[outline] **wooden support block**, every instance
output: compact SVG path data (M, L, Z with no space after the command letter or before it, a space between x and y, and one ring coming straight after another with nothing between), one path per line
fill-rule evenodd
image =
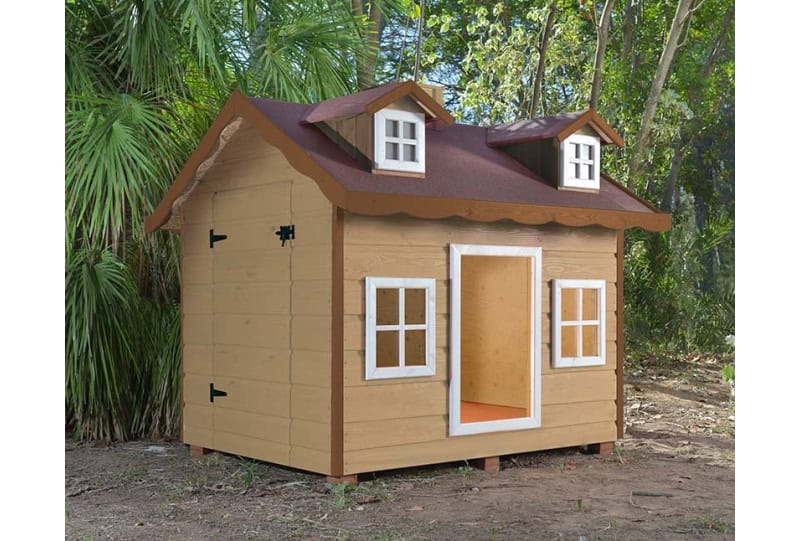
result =
M591 454L599 454L602 456L607 456L612 454L615 448L615 444L612 440L612 442L605 442L587 445L587 452Z
M358 485L358 474L351 474L353 475L333 476L327 476L327 484L340 484L345 483L353 485Z
M499 472L500 467L499 456L495 456L493 457L486 457L478 459L474 461L476 467L485 471L489 473L495 473Z
M203 447L193 445L189 445L189 450L190 456L194 458L201 457L205 454L209 453L211 451Z

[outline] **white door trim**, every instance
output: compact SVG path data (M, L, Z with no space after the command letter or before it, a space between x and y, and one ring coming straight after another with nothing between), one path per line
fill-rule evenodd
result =
M541 427L541 286L542 278L541 267L542 249L538 247L484 245L450 244L450 366L449 395L449 435L454 436L498 431L519 430ZM531 340L530 363L531 416L527 417L483 422L460 423L461 384L461 255L501 256L529 257L532 261L530 278L531 282Z

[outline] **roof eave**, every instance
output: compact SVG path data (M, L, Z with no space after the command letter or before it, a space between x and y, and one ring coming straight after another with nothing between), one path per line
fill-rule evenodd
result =
M346 210L355 214L378 216L382 215L403 214L426 219L439 219L458 217L472 221L489 222L508 220L527 225L537 225L552 223L573 227L600 226L617 230L640 228L654 232L668 231L671 227L671 215L659 211L645 212L585 208L519 203L454 199L369 192L347 192L345 202L341 206Z

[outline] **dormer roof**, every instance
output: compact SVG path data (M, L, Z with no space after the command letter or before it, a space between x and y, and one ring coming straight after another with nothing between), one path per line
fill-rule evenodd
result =
M429 94L413 81L397 81L367 89L357 93L323 101L312 106L300 121L310 124L355 116L361 114L372 114L401 99L407 97L419 105L426 115L426 119L437 119L450 126L454 121L453 117Z
M615 144L620 147L625 146L622 137L593 110L589 109L584 111L572 112L551 116L541 117L493 126L487 129L487 144L492 147L498 147L547 139L556 139L559 143L585 126L592 128L599 136L602 144Z

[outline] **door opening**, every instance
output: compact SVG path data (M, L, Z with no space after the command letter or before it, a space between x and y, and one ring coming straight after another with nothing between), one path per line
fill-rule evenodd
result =
M450 400L450 435L472 434L484 432L540 427L540 315L541 249L526 247L469 245L451 245L451 359Z

